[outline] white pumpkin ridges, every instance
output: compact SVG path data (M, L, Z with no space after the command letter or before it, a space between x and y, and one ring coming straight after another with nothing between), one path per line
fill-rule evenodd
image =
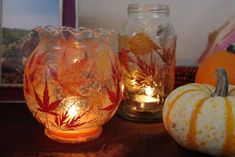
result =
M225 102L223 97L211 97L206 101L204 102L199 113L198 114L196 126L196 131L197 133L195 139L194 139L198 146L194 148L194 150L198 150L202 152L211 152L211 154L216 155L220 155L223 149L224 142L225 138L225 134L226 130L225 126L226 120L225 116L226 114L226 109ZM193 126L188 126L191 127Z
M209 152L213 155L235 155L235 97L235 86L230 86L229 90L229 94L233 96L223 97L219 96L211 97L212 92L215 88L209 85L195 84L189 84L176 89L169 95L165 102L163 109L163 120L167 130L178 143L187 148L207 153Z
M173 100L177 97L179 92L181 93L182 92L189 90L198 90L197 87L193 87L193 89L191 86L183 85L185 86L181 86L177 88L178 89L172 91L168 96L165 101L164 107L163 110L163 118L165 118L166 112L168 110L169 106L169 104L173 102ZM163 120L164 122L164 119Z
M190 148L196 147L194 140L193 129L195 133L196 132L196 128L191 128L189 127L192 122L192 124L196 123L196 118L195 121L191 121L192 117L192 113L201 102L209 97L209 95L197 90L198 91L193 91L185 93L176 101L172 109L169 113L168 127L169 127L168 131L174 138L178 142L185 147ZM192 135L191 132L189 135L189 131L192 131Z
M234 98L232 97L228 97L226 98L225 98L226 114L225 112L226 118L225 116L226 121L225 123L226 131L224 144L223 149L223 154L228 156L229 155L235 155L235 123L234 115L235 111L235 106L233 105L235 102Z
M175 97L171 103L167 103L167 99L164 105L165 106L167 106L163 108L165 108L163 111L164 118L163 119L166 128L170 133L170 125L169 127L170 123L170 116L171 112L176 105L178 100L186 94L197 91L200 91L195 89L196 90L191 89L193 90L186 90L182 92L178 95Z
M201 109L205 101L208 100L209 97L208 96L199 100L195 103L195 108L192 112L191 117L189 123L188 138L189 147L193 148L193 149L198 147L198 144L196 143L197 127L197 122L198 116L201 111Z
M167 121L169 121L169 116L171 111L175 105L176 101L186 94L190 93L188 92L193 92L204 91L205 87L202 87L198 85L200 84L193 83L191 84L185 85L178 88L172 92L170 94L167 98L164 105L163 112L163 118L164 124L168 124ZM204 93L209 96L211 93L208 92L210 91ZM168 127L169 126L165 125L166 129L168 129Z

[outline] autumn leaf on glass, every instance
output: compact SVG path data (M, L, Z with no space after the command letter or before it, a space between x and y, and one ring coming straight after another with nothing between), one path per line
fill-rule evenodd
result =
M101 110L104 110L108 112L108 115L106 121L110 119L112 115L117 108L122 98L123 90L122 91L123 86L120 86L120 83L122 78L121 73L121 69L116 65L112 65L112 78L116 85L115 88L116 86L115 92L114 92L108 88L106 87L105 87L109 97L109 99L111 102L111 104Z
M84 116L82 115L88 114L86 113L90 113L88 112L91 110L87 111L80 115L72 117L72 119L69 113L69 111L65 111L61 116L59 115L55 115L55 122L57 127L67 130L65 129L72 129L80 126L88 122L80 122L80 118Z
M35 88L34 91L35 98L39 106L40 107L36 109L39 110L39 111L48 113L56 115L56 113L52 111L54 111L56 109L63 99L63 98L57 100L51 103L50 104L50 99L48 89L47 78L44 79L46 79L45 82L45 88L43 94L43 101L36 92Z
M72 143L88 141L98 137L102 131L102 125L108 121L113 116L119 105L122 95L122 78L120 64L108 43L109 35L104 40L104 34L108 34L105 30L97 29L81 29L77 31L68 27L55 28L50 26L44 27L38 27L35 29L41 39L26 63L24 74L24 92L27 104L30 110L40 123L45 124L45 132L48 137L58 141Z
M168 19L169 11L168 5L144 3L128 4L128 18L123 26L123 29L118 36L119 58L123 68L125 89L123 102L122 102L118 113L124 118L130 120L141 122L152 122L161 121L161 114L162 106L166 97L173 88L174 78L175 57L176 35L173 27Z

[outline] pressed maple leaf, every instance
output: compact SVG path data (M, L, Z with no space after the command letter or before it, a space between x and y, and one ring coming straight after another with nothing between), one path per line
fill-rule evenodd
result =
M112 104L102 109L103 110L107 111L111 111L111 112L115 110L116 106L116 104Z
M51 103L50 104L50 99L48 89L47 77L46 79L45 81L45 85L43 93L43 97L42 101L35 89L34 87L34 95L37 102L39 106L39 108L37 108L39 111L48 113L53 114L57 114L54 112L52 112L56 109L63 99L64 98L60 99L59 99Z
M114 66L112 63L112 77L116 88L115 92L106 87L105 88L108 94L110 102L112 103L101 110L103 110L108 112L108 115L105 121L108 121L110 119L113 112L117 107L119 104L121 100L122 92L120 88L121 75L121 71L120 70L116 64Z
M129 42L130 48L135 55L144 55L152 52L153 49L156 50L160 48L161 47L157 45L148 35L143 32L139 32L141 33L138 33L132 36L129 40Z
M68 128L73 128L78 127L86 123L84 122L79 122L80 117L73 117L73 118L67 121L65 127Z
M164 63L169 64L171 64L172 61L174 56L173 54L174 50L172 52L171 48L166 48L162 50L164 51L164 53L163 57L162 57L164 61Z
M113 63L112 66L112 78L115 83L118 84L120 83L122 75L122 71L117 64L118 60L116 60L114 65Z
M65 124L67 119L68 119L69 116L67 111L63 113L62 114L61 116L57 115L55 117L55 121L56 125L60 127L61 126Z
M88 122L80 122L80 119L86 114L90 112L92 108L91 109L78 116L76 116L72 118L69 117L68 111L66 111L63 113L61 114L63 115L55 115L55 119L54 120L56 124L56 126L61 128L68 129L72 129L76 127L78 127Z
M111 102L111 104L106 107L101 110L103 110L108 112L108 115L105 121L108 121L110 119L113 112L116 109L120 102L119 100L121 100L120 95L121 95L119 91L120 90L117 90L117 93L115 93L107 88L106 89L108 93L109 97L109 98ZM119 89L120 88L116 88L118 89Z
M157 71L157 64L156 59L151 52L150 59L143 58L138 56L135 56L135 60L131 60L132 63L137 64L135 65L139 68L138 69L135 73L131 75L131 79L132 77L136 82L137 83L136 86L143 86L152 84L156 75Z
M61 57L60 62L57 69L57 72L54 72L52 69L51 72L50 72L53 77L56 78L59 84L62 88L64 93L67 95L81 96L79 90L79 88L83 85L93 81L96 78L88 78L87 74L88 75L91 69L91 63L89 62L88 61L86 57L79 60L80 59L76 59L72 58L71 59L70 52L64 52Z
M118 54L119 59L121 64L125 69L126 70L128 71L126 72L131 72L129 70L128 63L130 62L130 58L128 54L129 51L130 53L130 50L124 49L125 48L121 49L121 50Z
M109 98L112 103L116 103L118 98L117 95L118 94L114 92L106 87L105 87L108 94ZM117 88L118 90L118 87Z
M147 75L147 76L150 75L155 76L156 70L156 60L151 53L150 60L147 60L147 61L143 59L142 59L139 57L137 57L137 61L136 63L143 73Z

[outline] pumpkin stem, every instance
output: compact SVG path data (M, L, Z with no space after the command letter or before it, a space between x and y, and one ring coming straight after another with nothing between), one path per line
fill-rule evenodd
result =
M235 53L235 45L234 44L230 44L227 48L226 50L229 52L233 53L234 55Z
M222 68L217 68L219 69L216 69L217 82L215 92L211 95L212 97L216 96L220 96L225 97L228 95L228 80L226 71Z

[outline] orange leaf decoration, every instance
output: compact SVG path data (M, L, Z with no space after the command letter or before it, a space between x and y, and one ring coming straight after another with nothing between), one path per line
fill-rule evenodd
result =
M90 65L86 58L78 59L71 59L70 52L64 52L61 58L61 62L58 66L57 74L55 71L50 70L52 75L56 78L62 87L63 91L65 94L77 96L80 95L80 92L78 91L80 87L81 86L90 82L91 82L91 78L88 79L85 75L85 74L89 73L89 70L91 70L91 63Z
M116 85L116 89L115 92L106 87L105 87L108 94L109 98L111 102L112 103L101 110L104 110L109 112L107 117L106 120L107 122L111 117L113 112L118 106L121 100L122 93L122 89L121 91L119 84L121 81L121 72L117 65L112 65L112 76L113 80Z
M155 44L147 35L142 32L140 33L138 33L133 36L129 39L129 42L130 48L134 54L138 55L142 55L147 54L151 52L153 51L151 50L159 49L160 47Z
M119 53L119 55L118 56L121 64L125 69L126 70L129 72L130 72L128 65L128 64L130 61L131 60L128 54L130 51L126 49L123 48Z
M61 127L67 129L72 129L80 126L88 122L80 122L80 120L84 115L88 114L91 110L90 108L89 110L81 114L82 115L75 116L71 118L69 116L68 111L66 111L63 113L61 114L63 115L55 115L55 119L54 120L56 124L57 127Z

